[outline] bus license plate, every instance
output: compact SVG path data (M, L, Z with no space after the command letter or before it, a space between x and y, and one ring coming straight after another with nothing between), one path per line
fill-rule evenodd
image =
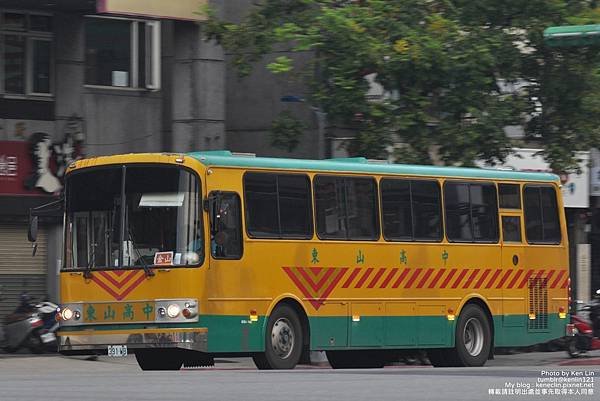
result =
M108 348L108 356L111 357L126 357L127 355L127 346L125 345L109 345Z

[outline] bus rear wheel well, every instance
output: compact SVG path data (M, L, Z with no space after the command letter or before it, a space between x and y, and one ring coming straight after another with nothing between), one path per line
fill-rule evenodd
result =
M286 305L292 308L296 312L298 317L299 317L303 334L303 350L301 358L299 363L310 363L310 327L308 318L306 313L304 309L300 303L294 299L290 298L284 298L275 305L274 310L281 305Z
M473 304L479 306L483 310L487 317L488 321L490 325L491 343L490 351L488 359L493 359L494 351L494 336L495 330L494 321L490 310L488 306L481 298L473 297L466 302L463 306L463 308L469 304Z

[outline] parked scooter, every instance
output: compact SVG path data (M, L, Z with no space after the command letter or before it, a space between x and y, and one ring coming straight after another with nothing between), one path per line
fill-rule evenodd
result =
M571 322L574 326L574 335L568 339L567 346L567 353L573 358L578 357L587 351L600 349L600 288L591 302L583 307L580 312L571 316Z
M5 320L4 329L4 350L7 352L14 352L24 347L29 348L32 353L41 353L45 351L55 351L57 346L55 333L58 328L58 324L55 318L58 306L50 301L44 301L40 303L33 303L33 300L25 293L21 295L19 305L13 314L7 316Z

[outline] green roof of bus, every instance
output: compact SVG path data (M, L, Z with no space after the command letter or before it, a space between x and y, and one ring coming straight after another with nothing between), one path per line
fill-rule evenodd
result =
M424 165L391 164L383 163L371 163L364 157L317 160L258 157L250 157L246 155L236 155L228 151L203 151L187 153L207 166L235 167L265 169L313 171L325 172L329 171L340 172L378 174L395 174L415 176L446 177L507 180L546 181L558 181L560 177L551 173L525 172L508 170L454 167L443 167Z

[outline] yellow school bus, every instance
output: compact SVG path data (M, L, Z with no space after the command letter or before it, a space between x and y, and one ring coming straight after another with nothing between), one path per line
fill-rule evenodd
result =
M362 158L307 160L252 157L222 150L181 154L132 154L90 158L72 163L66 175L64 261L60 276L61 296L59 348L63 354L106 354L119 357L134 352L141 369L154 370L209 365L217 355L252 356L258 369L289 369L308 359L310 351L325 351L333 368L380 367L406 350L425 350L433 366L482 366L493 354L494 348L527 346L564 336L568 320L568 245L559 178L552 174L479 169L374 163Z

